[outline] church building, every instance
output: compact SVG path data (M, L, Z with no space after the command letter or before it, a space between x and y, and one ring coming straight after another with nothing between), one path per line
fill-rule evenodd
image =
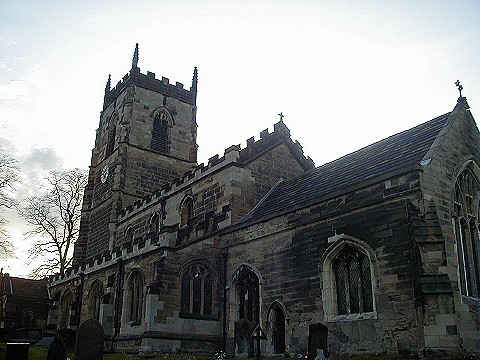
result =
M399 354L451 359L480 354L480 294L479 249L480 135L466 100L461 94L452 111L316 168L297 141L293 141L282 118L271 131L261 131L259 139L249 138L244 147L233 145L204 164L197 164L197 132L196 103L198 75L195 67L190 89L149 72L142 74L139 68L137 43L130 71L112 88L109 77L92 154L88 183L85 191L79 237L75 245L73 266L64 275L50 278L49 289L54 301L48 323L58 329L75 329L85 320L95 318L103 325L106 350L132 352L215 352L223 349L228 355L251 355L256 349L254 338L261 335L260 346L263 355L307 354L311 360L319 348L326 354L343 353Z

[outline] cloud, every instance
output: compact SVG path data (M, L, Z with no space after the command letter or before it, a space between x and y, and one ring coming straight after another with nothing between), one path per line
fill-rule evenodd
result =
M11 71L11 68L7 66L5 62L0 62L0 70L3 70L9 72Z
M49 74L47 70L38 65L35 65L27 71L25 76L21 79L13 79L4 83L0 83L0 100L12 101L21 98L34 95L34 92L40 90L44 90L48 82ZM3 61L0 65L0 70L12 71Z
M49 171L62 167L63 163L63 159L51 148L46 148L42 149L32 149L30 153L24 157L22 161L22 165L28 166L30 169L33 168Z
M33 149L25 156L19 159L19 163L21 171L21 183L16 194L16 198L20 200L24 198L41 194L43 191L45 183L45 179L52 170L63 169L63 158L58 155L52 148L45 148L43 149Z
M26 81L20 80L14 80L4 84L0 84L0 100L14 100L20 97L27 96L31 94L31 90L30 86Z

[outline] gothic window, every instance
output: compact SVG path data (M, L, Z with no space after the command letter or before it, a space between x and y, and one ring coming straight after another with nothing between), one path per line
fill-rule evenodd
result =
M32 310L27 310L23 312L22 317L22 327L25 328L34 328L35 326L35 316Z
M344 315L356 313L373 312L373 295L371 279L370 264L368 257L364 254L356 249L351 247L346 247L336 258L333 262L333 268L336 290L337 315Z
M189 195L184 198L184 199L181 206L181 220L180 225L185 227L188 223L193 217L193 197Z
M112 126L108 132L107 146L106 151L106 157L113 153L114 148L115 146L116 128L113 124Z
M150 224L149 229L150 233L153 233L154 235L158 235L160 226L160 218L159 213L155 213L151 216L150 220Z
M213 287L214 281L211 272L204 266L200 264L194 264L188 268L183 274L181 280L181 314L184 316L203 316L207 317L212 316Z
M237 284L237 294L239 306L239 319L246 319L255 324L259 324L259 278L250 268L244 267L239 274Z
M125 232L125 239L124 243L127 244L133 244L133 229L130 225Z
M272 305L270 309L268 318L269 320L269 325L271 329L271 333L270 337L274 355L275 354L283 354L286 348L285 345L285 336L286 330L285 323L286 319L284 310L280 304L276 300Z
M168 140L169 116L165 110L161 110L163 111L158 112L155 117L153 123L152 133L151 148L154 150L165 153L168 153Z
M479 261L479 244L478 221L479 208L478 201L479 182L471 170L468 168L461 172L456 181L455 187L454 210L454 228L457 247L461 292L463 296L478 298L480 286Z
M127 306L126 308L127 312L126 316L126 320L132 322L132 324L140 324L142 315L143 295L143 278L141 272L138 270L134 270L131 274L128 280L127 287Z
M72 292L67 290L64 294L61 301L60 312L60 329L62 329L67 328L70 324L70 312L73 301L73 296Z
M90 297L89 302L89 310L90 318L97 319L95 320L100 320L100 306L102 302L103 294L103 285L98 281L97 281L92 285L89 296Z

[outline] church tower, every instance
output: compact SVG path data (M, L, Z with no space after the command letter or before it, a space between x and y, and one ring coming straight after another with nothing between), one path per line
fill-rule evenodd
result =
M74 263L79 264L104 252L111 248L115 234L117 216L121 210L147 195L152 193L197 165L196 120L197 70L194 69L192 84L189 90L184 89L182 83L170 84L168 78L156 79L154 72L142 74L138 66L139 52L136 43L131 70L112 89L110 75L105 90L104 102L91 159L88 183L85 192L79 238L75 244Z

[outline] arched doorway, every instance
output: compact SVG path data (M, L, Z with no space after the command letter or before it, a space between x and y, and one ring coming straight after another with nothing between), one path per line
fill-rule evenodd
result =
M269 319L270 324L271 328L271 340L272 344L273 354L285 354L285 314L282 307L278 303L274 303L271 309Z

